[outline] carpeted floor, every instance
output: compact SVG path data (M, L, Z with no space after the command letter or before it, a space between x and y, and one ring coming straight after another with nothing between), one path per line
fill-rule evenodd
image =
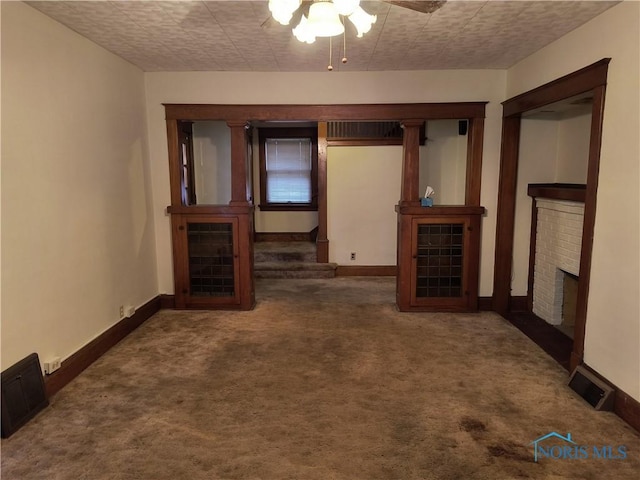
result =
M640 468L640 436L612 413L596 412L566 386L567 372L509 323L495 314L410 314L397 312L394 306L394 278L339 278L323 280L259 280L257 309L250 312L198 312L160 311L53 398L51 406L2 444L2 479L126 480L201 479L447 479L451 480L554 479L637 479ZM553 431L566 435L590 452L593 446L625 446L626 459L578 458L541 458L535 463L531 441ZM550 438L546 443L561 452L562 443Z

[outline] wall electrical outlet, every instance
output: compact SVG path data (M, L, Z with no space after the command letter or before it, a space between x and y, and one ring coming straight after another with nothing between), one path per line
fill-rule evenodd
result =
M124 318L125 310L124 312L124 307L122 304L119 308L119 316L121 319Z
M61 358L59 357L55 357L53 358L52 358L48 361L43 364L45 374L50 375L61 367Z
M356 254L355 252L351 252L350 257L351 261L357 260L356 259Z

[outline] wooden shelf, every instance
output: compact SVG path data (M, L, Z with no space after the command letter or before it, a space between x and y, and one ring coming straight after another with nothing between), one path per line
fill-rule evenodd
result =
M545 198L557 200L563 200L585 203L586 185L582 184L550 183L546 183L544 184L529 184L527 192L530 197L537 198Z
M398 213L404 215L423 216L435 216L482 215L485 213L485 208L481 206L438 205L431 207L396 205L395 210Z
M183 215L226 215L249 214L253 211L254 207L251 203L244 205L203 205L181 206L167 206L167 213Z

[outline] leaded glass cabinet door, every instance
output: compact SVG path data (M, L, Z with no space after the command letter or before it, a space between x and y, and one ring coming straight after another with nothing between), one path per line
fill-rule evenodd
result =
M440 217L431 219L422 218L413 220L413 227L412 250L413 256L412 271L412 303L416 305L434 305L445 308L466 305L469 293L468 286L468 234L471 226L466 218L453 218Z
M188 308L207 307L213 305L233 305L238 303L239 280L238 275L238 249L237 245L238 227L236 218L221 218L211 219L185 216L177 227L181 243L180 248L183 253L181 260L182 269L177 273L176 305Z
M188 222L187 227L187 240L189 264L189 277L190 295L194 297L235 297L235 289L233 223L198 223Z

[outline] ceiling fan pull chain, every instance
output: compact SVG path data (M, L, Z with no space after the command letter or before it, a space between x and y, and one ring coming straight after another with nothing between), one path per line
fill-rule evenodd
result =
M346 22L343 21L343 24L345 28L343 34L343 54L342 63L345 64L347 63L346 44Z
M332 37L329 37L330 46L329 57L329 64L327 68L329 71L333 71L332 60Z

